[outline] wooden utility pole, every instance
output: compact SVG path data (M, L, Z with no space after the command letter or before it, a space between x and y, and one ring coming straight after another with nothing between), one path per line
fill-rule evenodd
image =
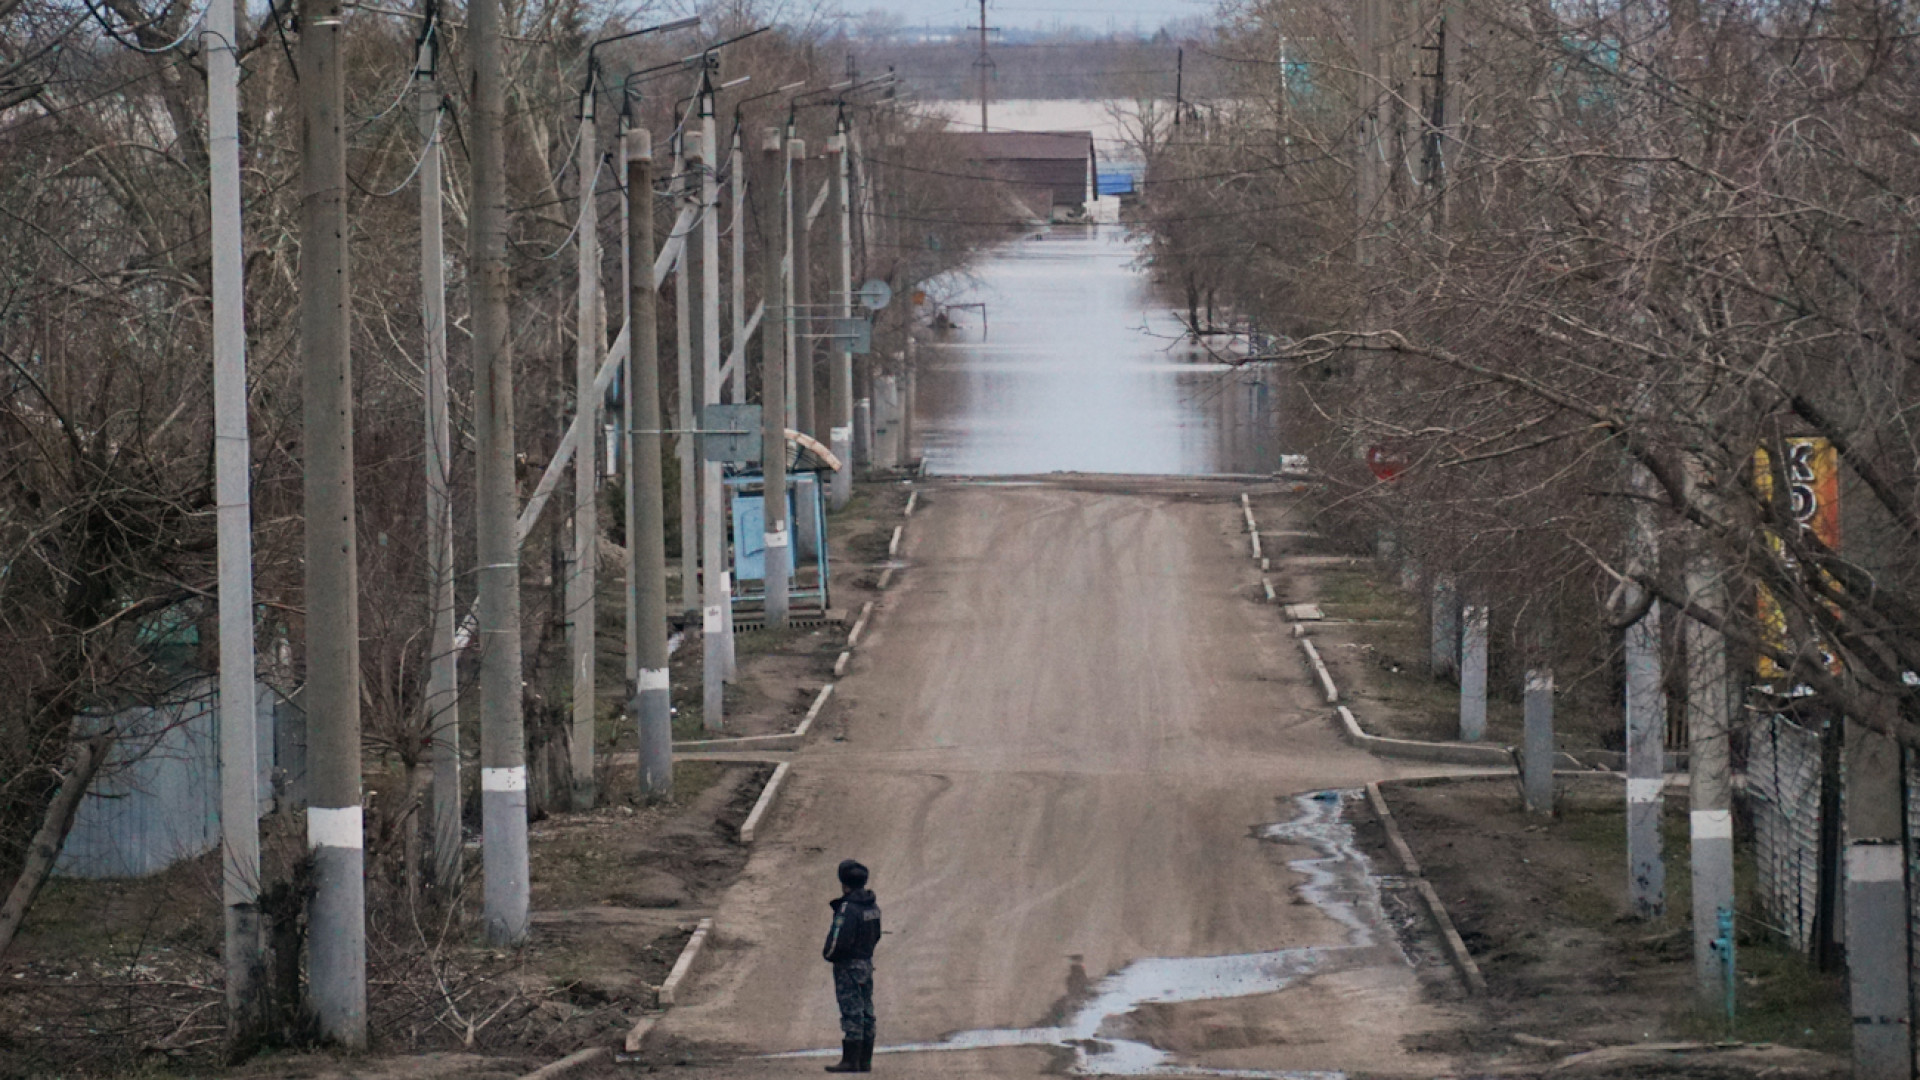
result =
M442 195L442 96L437 83L438 24L435 4L418 48L415 76L417 120L425 145L420 173L421 273L423 328L426 355L425 448L430 622L428 680L423 705L431 739L432 797L432 862L434 887L444 902L457 894L462 870L461 775L458 727L458 652L455 646L455 587L451 434L447 356Z
M637 673L630 690L627 717L637 730L639 749L639 796L648 803L672 798L672 744L665 565L661 416L657 337L658 285L654 270L651 137L644 128L626 132L623 158L626 170L629 333L629 345L622 384L625 391L625 458L628 481L628 578L636 598Z
M473 42L472 210L472 336L478 481L477 532L481 667L481 781L484 879L483 919L487 941L495 945L516 945L527 936L529 899L525 746L522 689L521 623L511 339L509 318L504 149L504 89L500 0L473 0L468 11Z
M315 889L309 912L309 992L312 1012L323 1039L353 1050L366 1046L365 932L356 546L346 189L341 0L304 0L301 10L300 65L302 72L303 150L300 336L304 375L307 681L309 781L308 835Z
M228 1043L239 1050L259 1031L263 1010L264 957L258 898L260 859L250 496L250 444L246 374L241 196L234 5L217 0L208 7L202 45L207 64L211 232L219 643L219 745L223 863L224 950Z

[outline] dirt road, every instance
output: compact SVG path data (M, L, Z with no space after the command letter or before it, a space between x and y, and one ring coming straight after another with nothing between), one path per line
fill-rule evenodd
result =
M818 1075L815 1057L747 1064L747 1057L838 1045L829 973L819 956L837 860L855 856L873 867L889 931L877 959L880 1071L903 1075L1035 1075L1067 1066L1098 1073L1329 1070L1430 1077L1450 1063L1408 1049L1456 1026L1460 1018L1421 998L1417 976L1378 922L1378 896L1333 801L1297 797L1395 775L1395 767L1340 744L1280 618L1251 599L1257 588L1231 487L1220 483L1072 483L936 485L923 500L904 554L910 565L883 603L822 736L797 757L791 786L743 876L717 911L717 940L652 1043L761 1075Z

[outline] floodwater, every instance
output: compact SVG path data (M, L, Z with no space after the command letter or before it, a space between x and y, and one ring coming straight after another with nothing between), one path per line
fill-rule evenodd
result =
M1026 475L1059 472L1176 475L1275 472L1279 453L1274 411L1276 382L1270 370L1256 365L1235 366L1187 339L1168 299L1157 293L1140 261L1140 246L1116 226L1058 226L994 248L935 298L950 304L985 303L985 310L953 308L954 327L919 352L916 426L928 473L949 475Z
M1056 1047L1073 1053L1072 1074L1095 1076L1198 1076L1247 1078L1251 1080L1345 1080L1345 1073L1315 1070L1214 1069L1183 1062L1148 1042L1127 1037L1127 1016L1144 1005L1201 1002L1277 993L1314 976L1370 965L1410 963L1389 926L1382 904L1380 883L1344 815L1344 806L1360 795L1354 791L1321 791L1294 797L1295 818L1256 830L1261 839L1314 853L1288 863L1306 879L1297 887L1301 897L1343 928L1345 941L1240 955L1140 959L1095 982L1060 1025L962 1031L935 1042L880 1046L881 1054L960 1051L1023 1046ZM777 1057L831 1056L830 1050L773 1055Z

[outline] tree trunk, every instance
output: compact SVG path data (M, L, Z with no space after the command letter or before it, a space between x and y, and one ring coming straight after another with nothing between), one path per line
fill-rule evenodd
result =
M30 843L21 871L0 910L0 957L5 955L35 897L50 875L74 821L81 800L117 738L117 729L109 728L86 740L77 750L77 756L48 807L42 824Z

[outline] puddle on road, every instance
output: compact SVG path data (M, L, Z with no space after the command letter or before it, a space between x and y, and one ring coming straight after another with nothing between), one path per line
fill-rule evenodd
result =
M1214 1069L1176 1064L1173 1055L1146 1042L1108 1034L1105 1028L1145 1005L1223 1000L1277 992L1311 976L1395 960L1406 962L1382 910L1379 883L1366 856L1357 848L1352 827L1343 820L1344 805L1360 793L1351 791L1325 791L1295 797L1297 816L1291 821L1257 828L1255 835L1280 844L1310 848L1316 855L1288 862L1308 878L1298 888L1303 897L1347 930L1347 944L1313 946L1239 955L1138 960L1094 983L1063 1024L1049 1026L962 1031L935 1042L879 1046L878 1053L936 1052L1031 1046L1070 1050L1074 1055L1073 1074L1094 1076L1197 1076L1257 1078L1264 1080L1345 1080L1344 1072ZM809 1051L776 1057L832 1056L833 1051Z

